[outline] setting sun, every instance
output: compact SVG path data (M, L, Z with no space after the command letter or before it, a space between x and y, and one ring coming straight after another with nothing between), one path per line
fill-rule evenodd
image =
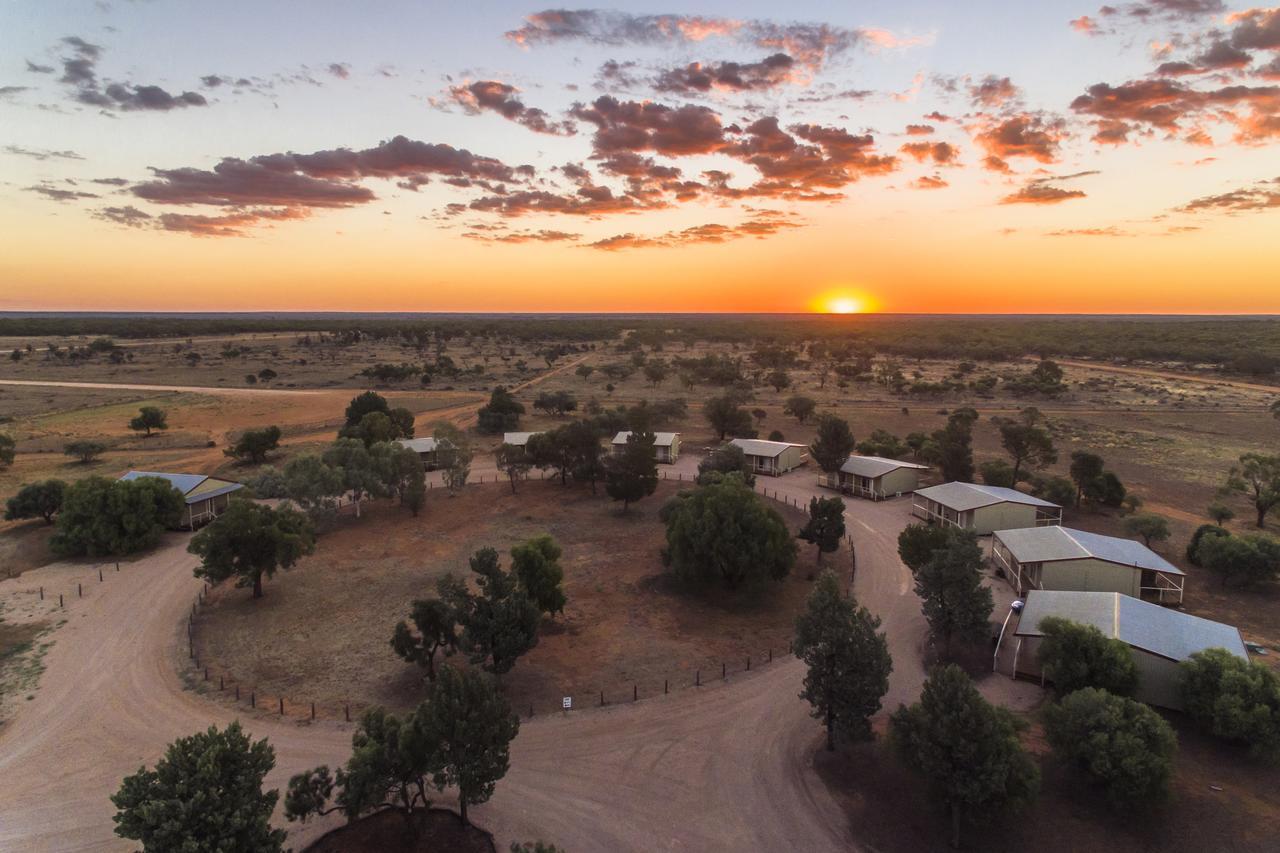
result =
M869 297L859 293L840 290L822 293L811 301L811 309L816 313L841 314L853 314L864 313L874 310L872 303Z

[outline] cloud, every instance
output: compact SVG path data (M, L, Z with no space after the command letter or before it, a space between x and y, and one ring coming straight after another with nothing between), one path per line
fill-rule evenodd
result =
M1224 193L1199 197L1177 208L1177 211L1186 213L1207 212L1221 212L1230 215L1280 208L1280 177L1260 181L1251 186Z
M591 105L575 104L570 112L573 117L596 126L592 146L598 155L622 151L651 151L670 156L712 153L725 145L725 131L717 114L707 107L689 104L673 107L653 102L619 101L611 95L598 97Z
M1008 171L1007 159L1014 157L1030 158L1043 163L1051 163L1056 161L1061 143L1066 135L1066 125L1062 120L1032 113L1020 113L1009 116L993 118L980 125L974 141L989 154L986 163L987 168L997 171Z
M53 201L64 202L85 199L92 199L101 198L97 194L51 186L46 184L24 187L24 190L40 194Z
M1011 81L1009 77L997 77L993 75L988 75L975 84L970 84L968 88L972 102L975 107L986 108L998 108L1017 98L1019 94L1019 90Z
M1087 193L1077 190L1067 190L1040 183L1032 183L1005 197L1000 200L1000 204L1054 204L1071 199L1085 197Z
M800 223L778 211L760 209L747 221L734 226L727 226L717 223L709 223L663 234L653 237L646 237L630 233L620 234L590 243L585 247L607 251L616 251L641 248L669 248L699 244L719 244L749 237L763 239L786 229L801 227Z
M536 230L494 234L476 230L464 233L463 237L483 242L494 243L519 244L534 242L548 242L552 243L576 241L581 239L582 234L556 230L542 229Z
M1098 14L1102 17L1125 17L1139 21L1158 20L1170 21L1185 20L1195 20L1225 12L1226 7L1222 0L1144 0L1120 6L1102 6Z
M42 161L53 159L78 160L85 160L83 156L72 150L59 150L31 149L15 145L6 145L3 150L9 154L27 157Z
M737 92L767 90L798 81L794 69L795 61L786 53L776 53L757 62L743 63L729 61L705 64L694 62L682 67L662 71L654 82L654 89L660 92L683 94L704 93L714 90Z
M168 231L181 232L200 237L219 237L246 236L246 228L272 222L306 218L309 214L307 210L295 208L278 209L247 209L214 216L172 213L163 213L156 220L158 228Z
M346 63L334 62L327 65L327 70L329 74L340 79L348 79L350 76L350 65Z
M1096 117L1099 131L1094 137L1097 142L1123 142L1133 130L1160 130L1172 136L1180 133L1184 120L1223 122L1235 125L1237 142L1258 142L1270 137L1280 137L1280 86L1260 86L1234 85L1205 90L1196 89L1175 80L1161 78L1131 81L1117 86L1101 83L1088 87L1085 93L1072 101L1071 107L1075 112Z
M1100 34L1100 30L1097 20L1087 15L1085 15L1069 21L1069 25L1077 31L1092 36Z
M1047 232L1046 236L1063 237L1081 236L1088 237L1131 237L1135 235L1116 226L1107 226L1105 227L1063 229Z
M493 111L505 118L538 133L567 136L576 134L576 127L570 122L555 122L550 120L546 112L540 109L527 106L515 95L520 91L513 86L499 81L486 80L453 87L449 94L468 114L478 114L485 110Z
M173 94L158 86L147 84L140 85L129 82L108 82L105 86L98 80L97 65L103 53L102 47L75 36L66 36L59 42L71 50L71 54L62 59L63 74L59 81L74 88L73 99L80 103L108 110L137 111L168 111L181 108L207 106L208 102L202 95L189 91Z
M116 206L101 208L93 213L93 217L118 224L137 228L144 227L152 221L153 217L149 214L135 207L129 206Z
M29 73L50 74L55 73L56 70L54 66L39 64L26 59L26 69Z
M904 153L912 157L918 162L923 162L930 159L936 164L949 164L954 162L958 154L954 146L946 142L916 142L903 144L900 149Z
M1248 49L1280 50L1280 7L1267 9L1257 8L1231 14L1226 20L1234 26L1231 33L1231 43L1235 48Z
M912 182L911 186L917 189L929 190L946 188L950 184L941 177L937 175L930 176L926 175L919 178Z
M915 39L901 38L885 30L850 29L817 23L779 23L763 20L674 14L640 15L608 10L576 10L558 9L539 12L527 16L522 26L507 33L507 38L522 46L531 47L567 41L579 41L612 46L631 45L694 44L714 38L722 38L759 48L786 53L798 63L812 70L821 69L832 57L860 44L881 47L899 47L928 42L927 38Z
M908 124L905 129L905 133L910 136L917 136L930 135L934 133L935 129L932 125L922 124Z
M8 85L6 86L0 86L0 98L12 96L29 90L31 87L14 85Z

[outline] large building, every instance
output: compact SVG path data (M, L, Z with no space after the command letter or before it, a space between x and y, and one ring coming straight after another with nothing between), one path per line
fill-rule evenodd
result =
M1057 617L1095 627L1107 637L1121 640L1130 646L1140 678L1133 698L1170 709L1181 709L1178 687L1178 664L1198 652L1219 647L1240 658L1247 659L1248 653L1237 628L1118 593L1034 590L1028 594L1021 612L1012 614L1002 633L996 652L997 668L1014 676L1046 680L1037 657L1043 635L1040 622L1049 617Z
M397 444L416 452L427 470L434 470L439 464L439 451L442 443L433 437L421 437L417 438L397 440Z
M928 466L875 456L851 455L834 475L823 475L819 481L820 485L853 495L878 500L894 497L913 492L919 487L920 472L928 470Z
M228 506L232 493L243 488L242 484L198 474L129 471L119 479L129 481L145 478L158 478L166 481L184 496L185 505L179 526L186 529L192 529L213 520Z
M655 439L654 443L656 462L666 464L673 464L678 460L680 447L680 434L672 432L657 432L653 434ZM616 434L611 443L613 453L619 453L626 445L632 433L631 431L621 431Z
M1184 597L1185 573L1138 541L1057 526L1047 526L994 531L992 542L992 559L1019 595L1038 589L1116 592L1165 604L1180 604Z
M959 482L951 482L915 491L913 514L931 524L949 525L972 530L981 535L989 534L996 530L1061 524L1062 508L1058 505L1010 488Z
M807 445L756 439L734 438L729 443L742 449L753 472L777 476L790 471L808 461Z

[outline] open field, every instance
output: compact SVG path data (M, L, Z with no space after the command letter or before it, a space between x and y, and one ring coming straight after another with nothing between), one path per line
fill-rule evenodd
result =
M699 669L704 679L719 678L722 660L741 670L749 654L759 666L771 648L779 655L787 648L794 619L809 592L814 554L806 549L790 578L755 594L685 593L674 587L659 558L665 539L656 511L679 485L664 482L657 493L621 515L616 504L581 487L536 480L522 484L517 495L500 483L468 489L454 499L435 489L419 518L385 503L323 537L316 553L268 585L265 598L257 601L227 582L216 588L196 627L201 662L265 693L335 705L413 707L423 694L423 671L396 658L387 644L396 621L406 618L411 600L435 596L435 581L448 572L469 578L468 557L482 546L496 547L507 566L511 547L541 533L550 533L564 549L566 612L544 622L539 642L501 682L516 708L559 709L562 696L573 696L577 705L597 704L600 690L615 701L630 700L634 684L647 696L662 691L664 678L683 688ZM848 557L844 549L826 558L827 565L848 572ZM803 521L799 510L780 506L793 530ZM449 662L465 665L460 654Z

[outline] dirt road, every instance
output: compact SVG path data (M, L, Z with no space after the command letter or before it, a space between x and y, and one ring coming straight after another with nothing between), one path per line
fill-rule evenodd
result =
M1056 359L1058 365L1172 381L1181 381L1214 386L1223 386L1247 390L1258 391L1274 394L1280 394L1280 386L1248 382L1211 376L1201 376L1191 373L1115 365L1102 362Z
M158 385L153 384L63 381L0 379L0 385L46 388L52 387L65 388L118 390L131 390L161 393L166 392L198 393L214 396L268 395L311 395L333 393L332 389L287 389L267 387L257 387Z

